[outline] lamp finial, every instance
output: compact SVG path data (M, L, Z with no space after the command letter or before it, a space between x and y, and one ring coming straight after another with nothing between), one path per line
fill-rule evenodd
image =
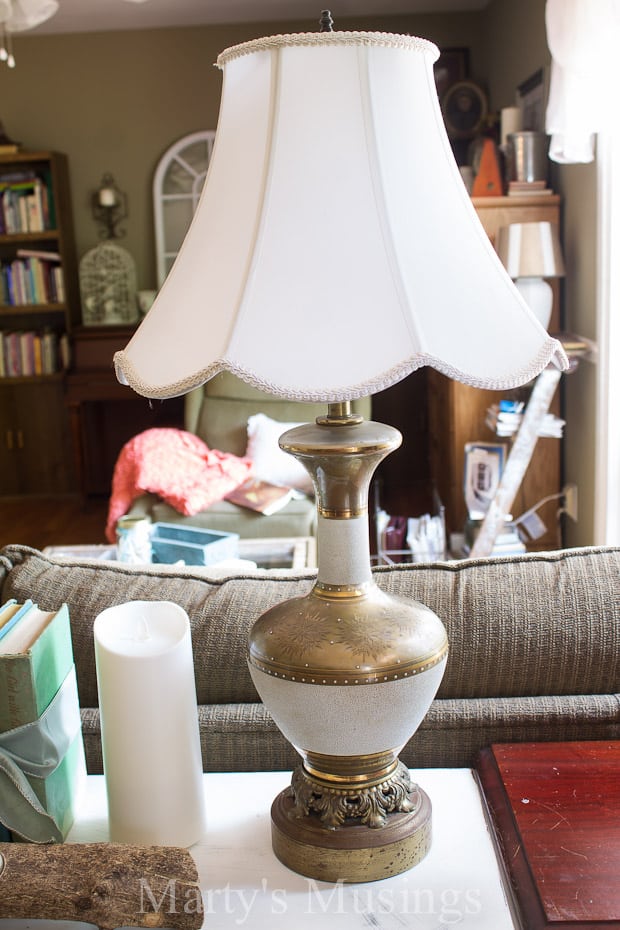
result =
M330 10L321 10L321 17L319 21L320 28L320 32L333 32L333 19Z

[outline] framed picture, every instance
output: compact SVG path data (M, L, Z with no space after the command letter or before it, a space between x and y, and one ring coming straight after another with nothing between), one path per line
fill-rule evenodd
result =
M434 65L434 74L437 91L440 101L448 89L455 83L467 79L469 68L469 50L465 48L446 48L440 50L440 57Z
M459 140L473 139L481 130L485 124L488 108L486 94L477 84L469 81L458 81L449 88L441 102L443 115L449 138Z
M548 86L548 69L540 68L517 87L517 104L520 108L522 113L522 130L527 131L545 132L545 114Z

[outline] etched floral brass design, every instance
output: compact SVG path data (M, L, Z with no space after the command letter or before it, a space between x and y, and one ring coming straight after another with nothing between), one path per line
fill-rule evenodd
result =
M442 661L447 653L448 645L445 631L428 608L412 601L402 601L387 595L371 582L362 594L332 599L315 593L277 605L261 617L253 629L248 661L256 668L269 675L291 681L323 685L359 685L398 680L422 673Z
M422 800L418 787L411 782L409 771L400 761L393 773L383 781L375 785L360 787L352 785L347 787L334 787L312 777L300 766L294 771L289 791L295 802L290 814L292 818L298 819L314 814L318 815L322 825L328 829L335 830L343 826L346 821L354 821L376 829L385 826L388 814L398 812L409 813L414 812L420 807Z

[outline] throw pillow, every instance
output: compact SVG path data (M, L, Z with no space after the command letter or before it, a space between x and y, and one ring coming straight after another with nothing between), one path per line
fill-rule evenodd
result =
M312 482L304 467L291 455L280 449L278 439L283 432L303 424L295 422L284 422L276 421L264 414L260 413L249 417L247 425L248 442L245 456L253 463L253 477L275 484L294 488L308 494L313 494Z

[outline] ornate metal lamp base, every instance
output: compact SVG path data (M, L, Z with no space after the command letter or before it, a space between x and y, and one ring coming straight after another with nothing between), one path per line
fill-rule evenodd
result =
M448 643L445 629L434 612L413 600L394 597L379 587L371 573L367 511L368 483L378 463L400 443L400 434L390 426L365 422L351 414L349 403L329 405L327 417L287 431L280 438L279 445L302 462L312 477L317 499L318 576L313 589L304 596L277 603L258 618L249 636L248 663L253 682L277 725L304 760L288 789L272 805L272 846L277 857L295 872L324 881L367 882L399 874L415 865L429 852L431 837L431 804L425 794L410 782L408 769L398 763L397 754L419 726L437 691L447 659Z
M271 808L273 850L281 862L298 873L322 881L367 882L392 876L410 869L425 857L431 846L431 804L427 795L417 786L410 783L408 771L399 764L396 774L379 784L361 789L333 787L308 775L301 767L294 773L292 785L279 794Z

